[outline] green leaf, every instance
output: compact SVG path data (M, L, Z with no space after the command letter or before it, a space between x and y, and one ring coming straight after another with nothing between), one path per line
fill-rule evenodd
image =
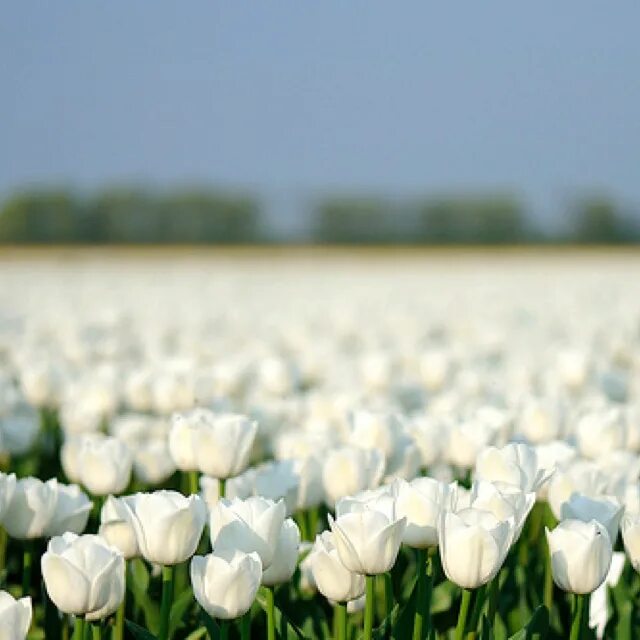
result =
M525 627L509 638L509 640L542 640L547 637L549 626L549 614L547 609L544 605L540 605L534 612L530 620Z
M133 636L135 640L157 640L156 636L146 629L140 626L129 620L125 620L125 624L128 630Z
M210 639L213 640L220 640L220 628L218 624L203 610L201 610L200 617L201 621L205 627Z
M194 601L193 596L193 592L191 588L186 588L174 602L170 610L169 633L171 637L175 631L176 631L184 620L188 610Z
M291 620L282 610L277 604L274 608L275 624L278 636L283 640L293 639L294 640L305 640L306 636ZM258 593L257 600L261 607L266 611L266 601L262 593Z
M138 559L131 562L128 578L128 587L132 594L136 607L142 609L146 625L151 631L155 633L159 630L160 614L160 609L157 602L152 599L149 594L149 588L150 580L149 573L145 564L142 560Z

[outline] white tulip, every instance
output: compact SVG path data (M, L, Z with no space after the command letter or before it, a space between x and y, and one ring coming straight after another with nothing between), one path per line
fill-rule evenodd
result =
M55 510L52 518L45 528L45 535L49 537L54 536L59 536L66 532L80 534L85 530L93 504L86 495L77 485L64 485L53 479L46 482L52 487L57 497Z
M8 507L12 500L15 491L17 479L14 473L10 474L0 473L0 523Z
M606 578L612 560L612 545L606 528L597 521L585 522L577 520L564 520L552 531L546 530L551 559L553 578L557 586L564 591L577 594L587 594L593 592Z
M300 532L296 523L291 518L287 518L284 522L280 530L272 562L262 575L262 584L266 586L272 586L289 581L294 574L297 564L300 542Z
M238 549L246 553L257 552L262 563L263 570L267 570L273 561L280 534L286 514L286 508L283 500L276 502L253 495L245 500L237 499L230 500L222 499L211 509L210 518L210 525L211 543L214 550L225 549Z
M625 514L621 522L621 526L622 536L626 553L635 571L640 572L640 514Z
M448 485L432 478L421 477L408 482L401 480L397 482L396 513L399 518L406 517L407 523L403 536L403 542L412 548L422 548L438 546L438 529L441 511L452 507L455 497L457 484Z
M594 463L587 461L579 460L565 468L556 470L549 483L547 493L548 502L556 519L561 520L562 505L569 500L573 493L578 493L596 498L606 492L608 479Z
M501 448L489 447L481 452L476 463L476 479L492 482L500 482L514 486L527 493L537 491L549 478L553 470L548 470L540 467L535 449L527 445L512 443Z
M198 468L203 473L216 478L225 479L236 476L242 472L248 465L253 445L257 432L257 423L253 422L243 415L233 414L216 414L211 411L202 409L194 411L188 419L196 421L197 426L194 441L196 447L195 456Z
M232 549L216 549L213 553L203 556L193 556L190 567L191 581L195 598L205 611L212 617L224 620L233 619L243 615L251 608L261 581L262 571L260 557L255 553L248 554Z
M569 467L575 460L577 456L577 450L571 445L564 441L554 440L547 443L536 445L536 453L540 467L551 471L550 481L537 489L537 495L539 500L547 500L548 493L548 489L558 471Z
M423 467L429 467L435 464L440 460L442 451L448 428L441 419L426 415L412 419L408 424L407 429L408 433L413 439L419 451L421 459L421 463Z
M23 393L31 405L39 408L44 407L56 407L59 401L62 380L60 374L47 361L40 361L29 365L22 370L20 378L20 382Z
M43 579L48 595L58 609L64 613L85 616L88 621L102 620L115 612L123 600L125 592L125 561L120 552L109 546L100 536L90 535L78 536L72 533L66 533L62 536L52 538L41 561Z
M328 503L332 505L341 497L355 494L365 489L369 489L378 485L383 477L385 466L384 456L377 450L368 450L355 447L343 447L329 451L324 464L322 476L324 488Z
M387 459L392 456L396 448L396 442L402 432L401 425L398 418L395 414L384 411L369 411L361 410L353 413L352 418L351 431L349 435L349 443L355 446L371 450L380 450Z
M483 481L477 481L472 488L471 506L475 509L491 512L499 521L506 521L512 519L514 523L514 542L519 538L527 518L536 501L536 492L525 493L515 486L502 483L494 483Z
M444 447L445 456L450 464L463 469L469 469L473 467L481 451L495 440L496 436L495 430L489 425L477 419L467 420L453 426L448 430L446 443Z
M126 560L140 556L136 535L132 522L130 509L127 508L127 503L131 502L133 496L125 496L121 498L116 498L112 496L108 496L101 510L101 522L98 533L102 537L112 546L120 550Z
M347 602L358 598L364 594L365 586L365 576L349 571L342 563L334 542L334 534L329 531L325 531L317 536L312 550L308 558L316 587L327 599L337 602Z
M619 525L624 511L623 507L616 498L605 496L594 498L576 493L573 493L567 502L562 503L561 514L561 520L578 520L584 522L596 521L606 528L612 545L615 545L618 535Z
M33 449L40 432L40 418L36 411L30 410L20 409L0 419L0 440L2 444L2 449L6 450L11 456L21 456L26 454Z
M512 520L500 522L491 512L468 508L455 513L445 512L441 515L439 530L439 543L442 565L448 579L464 589L474 589L486 584L494 578L500 569L509 550L513 537L514 524Z
M168 438L168 446L171 457L176 467L182 471L198 471L197 456L197 439L200 423L200 410L195 410L188 414L174 414Z
M82 451L86 441L90 440L95 441L103 440L105 438L104 434L98 432L96 433L83 433L65 437L65 440L60 451L60 459L62 468L66 477L70 482L77 483L81 483Z
M579 418L575 428L575 433L579 450L582 455L588 458L595 459L613 451L624 449L627 437L625 417L620 409L616 407L606 407L590 411Z
M329 523L334 536L334 542L341 561L348 570L358 574L375 575L389 571L395 563L406 524L406 518L394 521L379 511L369 510L351 512L340 516L334 520L329 514Z
M380 486L375 489L365 490L360 492L353 496L346 496L338 500L335 506L335 513L337 517L350 513L366 511L377 511L383 513L389 520L394 522L398 520L396 508L397 490L398 485L395 481L393 484Z
M79 474L81 484L95 496L104 496L110 494L118 494L125 490L129 483L131 475L133 461L128 446L113 436L102 439L85 439L82 444L80 454Z
M0 637L3 640L25 640L31 625L32 615L32 603L30 597L26 597L16 600L12 595L5 591L0 591Z
M173 565L186 561L195 553L202 534L206 519L206 508L200 497L196 495L186 497L177 492L161 490L153 493L137 493L124 503L129 512L141 555L148 561L166 566Z
M134 451L134 475L145 484L154 486L162 483L170 477L175 471L175 466L171 457L165 440L152 439L150 441L140 445Z
M562 424L559 408L557 403L545 398L530 398L523 407L519 416L518 423L518 430L528 441L534 444L542 444L553 440L559 437Z

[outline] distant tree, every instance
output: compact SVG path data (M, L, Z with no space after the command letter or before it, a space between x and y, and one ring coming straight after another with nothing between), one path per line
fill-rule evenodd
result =
M38 190L31 192L23 192L8 199L0 211L0 242L33 243L64 243L77 242L76 218L78 207L77 203L69 192L62 190Z
M638 230L637 223L634 225L632 220L624 214L614 200L605 196L598 195L583 198L573 205L572 217L573 225L571 232L571 239L580 243L618 243L638 241Z
M526 217L522 207L516 199L506 195L480 195L478 196L457 196L443 197L427 201L418 207L419 228L418 232L420 239L427 242L444 243L469 243L500 244L521 242L526 239L528 231Z
M387 243L397 240L397 231L394 221L394 212L388 202L371 197L345 196L325 199L317 205L314 212L315 225L313 231L313 239L319 242L343 244L366 244Z

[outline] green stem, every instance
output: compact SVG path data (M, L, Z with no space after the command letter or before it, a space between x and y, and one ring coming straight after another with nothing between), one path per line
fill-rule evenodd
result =
M570 635L570 640L580 640L584 637L583 633L585 625L585 612L588 608L585 606L588 595L580 595L576 594L574 597L574 602L575 604L573 614L573 618Z
M496 576L489 585L488 590L489 588L488 599L489 597L487 616L487 621L490 628L494 627L498 607L499 597L499 575Z
M347 618L346 603L336 603L334 608L335 624L335 632L336 640L347 640Z
M84 640L85 622L84 617L78 616L75 621L75 627L73 640Z
M241 640L250 640L251 630L251 609L241 617L240 624L240 634Z
M309 541L309 534L307 528L307 520L304 511L299 511L297 518L297 523L299 527L300 531L301 540L305 541Z
M545 570L543 592L543 602L550 613L553 605L554 586L552 568L551 559L549 556L545 565Z
M188 478L189 494L199 494L199 475L198 471L188 471Z
M267 631L267 640L276 640L275 618L275 614L274 591L273 587L266 587Z
M462 598L459 613L454 639L457 640L463 640L466 628L467 619L472 593L469 589L462 589Z
M5 528L0 526L0 573L4 571L6 563L6 550L8 538Z
M124 624L125 616L126 596L126 592L122 602L118 608L116 614L114 629L113 640L124 640Z
M69 640L69 622L66 615L62 616L61 638L63 640Z
M415 608L413 632L413 640L422 640L423 636L423 630L425 614L426 589L427 575L426 569L427 555L426 549L416 549L417 569L417 598L415 604Z
M29 596L30 594L32 575L33 549L33 545L32 541L28 540L24 542L23 561L22 590L23 597Z
M391 614L393 607L394 598L393 591L393 587L391 575L388 571L382 575L383 585L384 600L385 606L385 619L389 618Z
M162 566L162 593L160 619L160 623L158 636L158 640L168 640L169 634L169 622L170 614L173 598L173 587L175 570L175 566Z
M308 526L309 540L314 543L318 528L318 507L313 507L308 510Z
M364 631L363 640L372 640L375 600L375 576L367 575L366 580L365 612L364 617Z
M487 591L486 585L479 587L476 591L474 606L472 610L472 614L467 625L470 634L476 632L478 627L482 610L483 609Z
M102 636L101 629L101 624L100 622L96 622L91 624L91 636L92 640L101 640Z
M220 635L220 637L219 635L220 640L228 640L229 632L229 627L228 620L226 620L220 619L219 621Z
M226 479L222 478L221 478L219 479L218 480L219 498L225 498L226 494Z

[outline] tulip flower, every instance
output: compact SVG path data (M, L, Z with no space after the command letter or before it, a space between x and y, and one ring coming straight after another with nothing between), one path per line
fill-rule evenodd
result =
M235 414L217 414L207 410L196 410L194 418L197 422L196 434L193 441L196 448L195 456L198 468L204 474L223 480L236 476L247 467L257 432L257 423L253 422L244 416Z
M545 529L550 552L554 582L561 590L576 594L588 594L594 591L604 580L608 572L612 556L612 547L610 538L605 526L595 520L588 522L573 519L561 521L553 531Z
M169 617L173 594L174 566L189 559L195 552L201 538L206 519L206 508L200 497L196 495L186 497L174 491L162 491L151 493L138 493L124 503L130 515L140 553L147 561L163 565L163 590L160 623L159 640L167 640L169 629Z
M239 617L250 609L260 585L262 570L260 558L256 553L247 554L239 550L223 549L204 556L194 556L191 561L190 572L194 595L201 607L212 617L225 621Z
M500 521L491 512L467 507L457 513L447 512L442 513L439 526L439 547L443 568L449 580L465 589L475 589L487 583L495 577L501 567L510 547L513 538L514 520Z
M640 515L636 514L629 515L625 515L622 520L621 525L622 536L626 553L632 565L636 572L640 572Z
M341 561L349 571L366 575L366 606L364 626L364 637L368 640L371 636L373 624L374 576L389 571L396 561L406 524L406 518L394 521L380 511L367 509L360 511L355 511L341 515L335 521L329 514L329 523L334 536L334 543Z
M131 517L130 504L134 497L130 496L119 498L108 496L101 510L100 519L99 535L105 539L110 545L118 549L127 560L138 557L140 553Z
M594 459L611 452L624 449L627 436L626 425L623 413L618 407L605 406L588 412L581 416L578 420L575 427L575 433L579 451L584 457Z
M588 618L588 607L585 601L587 596L598 588L604 581L611 565L613 550L607 528L595 520L584 522L577 520L564 520L552 531L545 529L550 552L553 580L560 589L575 594L576 604L574 608L574 616L570 636L571 640L578 640L586 629Z
M535 492L550 478L552 470L541 468L537 458L536 450L528 445L511 443L501 448L488 447L481 452L476 463L476 478L492 482L500 482L514 486L526 493Z
M134 450L134 475L143 483L149 485L156 486L166 481L175 471L175 466L170 456L166 442L158 439L153 439L140 445Z
M53 516L45 529L45 535L48 537L61 535L66 532L80 534L85 530L93 504L86 495L77 485L64 485L54 479L47 481L56 494L56 506Z
M31 625L32 615L32 605L30 597L25 597L18 600L14 599L12 595L5 591L0 591L0 637L4 640L25 640Z
M589 461L579 460L562 469L558 469L553 475L548 485L547 496L549 505L556 519L560 520L562 516L562 507L571 497L575 493L592 497L598 497L606 493L608 478L594 463Z
M42 481L36 478L25 478L17 481L10 499L6 505L2 519L2 523L9 535L13 538L24 540L42 537L46 534L47 528L55 515L56 507L58 501L57 484Z
M79 481L90 493L96 496L105 496L111 494L118 494L125 490L129 483L132 469L133 460L128 447L117 438L109 437L102 439L85 439L80 450Z
M368 450L355 447L343 447L332 450L327 454L322 473L323 483L327 500L330 505L334 505L340 497L353 495L365 489L373 488L379 484L383 477L385 466L385 460L381 450Z
M77 616L76 628L78 637L82 638L84 620L97 621L106 618L117 610L124 598L125 592L125 562L121 553L108 545L100 536L90 535L78 536L72 533L66 533L62 536L52 538L41 561L43 581L49 597L61 612Z
M327 598L336 603L336 626L340 640L347 640L347 623L345 603L360 598L365 593L365 576L349 571L342 563L333 541L334 534L326 531L317 536L312 550L308 558L314 582L318 590Z
M17 482L15 474L10 474L0 473L0 523L7 509L13 498Z
M246 553L256 552L260 558L263 570L267 570L273 561L285 517L286 508L283 500L276 502L253 495L245 500L237 499L230 500L222 499L211 509L210 518L210 526L211 542L213 549L237 549Z
M526 519L534 505L536 500L536 492L525 493L515 486L499 482L493 483L485 481L477 481L472 488L471 504L473 508L490 512L500 521L514 520L513 544L517 541L523 529Z
M294 574L297 564L300 542L300 531L297 525L293 519L288 518L284 521L280 530L272 561L268 568L262 573L262 585L270 587L289 581Z
M594 498L574 493L567 502L563 503L561 513L562 520L579 520L583 522L589 522L592 520L596 520L606 528L612 545L615 545L618 535L620 521L622 517L624 509L616 498L604 496L600 498Z

